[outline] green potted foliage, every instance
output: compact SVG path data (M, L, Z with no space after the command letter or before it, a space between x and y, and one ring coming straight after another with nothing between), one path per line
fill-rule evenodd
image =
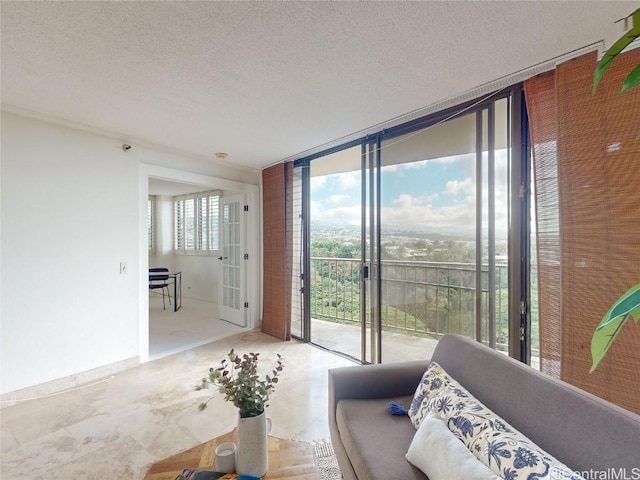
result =
M596 368L609 349L624 325L629 319L633 319L636 324L640 321L640 283L630 289L618 299L606 313L600 323L596 328L593 334L591 345L592 361L591 374Z
M597 64L594 76L593 88L592 93L595 95L598 84L605 73L621 52L640 36L640 7L630 15L632 22L632 27L609 48ZM637 65L628 75L625 79L619 94L621 94L630 89L640 86L640 65Z
M232 348L228 355L228 360L222 358L220 368L210 368L208 376L202 379L196 390L206 389L212 386L216 387L220 393L225 395L224 399L233 403L239 410L240 418L254 417L263 413L270 395L278 382L278 377L284 367L281 355L277 353L278 359L276 365L272 371L271 375L266 375L262 380L258 375L258 365L259 353L252 353L237 355ZM199 410L205 410L209 401L214 397L210 397L208 400L199 404Z
M592 335L591 349L592 359L591 374L595 370L628 320L632 318L636 324L640 321L640 284L632 287L617 300L606 313ZM598 63L594 72L593 88L592 92L595 96L597 87L604 74L621 52L640 36L640 7L630 15L633 26L608 49ZM619 94L623 93L632 88L640 86L640 65L637 65L628 75L625 79Z
M225 400L231 402L238 408L237 449L235 465L237 474L261 478L268 471L268 447L267 434L270 429L270 420L266 419L265 409L270 396L279 380L279 376L284 367L281 355L277 354L277 363L270 373L261 378L258 374L258 365L259 353L251 353L239 355L232 349L227 356L228 360L223 358L219 368L210 368L208 376L202 379L196 390L202 390L214 385L223 396ZM203 411L213 396L206 401L201 403L198 408Z

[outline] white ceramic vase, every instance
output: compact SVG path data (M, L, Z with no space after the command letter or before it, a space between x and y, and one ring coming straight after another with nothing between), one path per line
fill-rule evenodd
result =
M256 477L262 477L268 472L268 442L267 435L270 430L271 422L266 416L264 411L260 416L243 418L238 417L238 441L236 457L236 474Z

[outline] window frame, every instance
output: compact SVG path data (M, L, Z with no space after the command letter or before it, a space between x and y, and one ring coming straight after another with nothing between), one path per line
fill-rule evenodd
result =
M219 191L206 191L192 194L173 196L174 233L174 253L180 255L187 255L210 256L219 254L220 248L220 200L223 194ZM203 231L203 222L206 224ZM204 241L208 245L203 245Z
M147 210L148 220L148 231L147 235L148 243L148 255L156 255L156 219L157 203L157 199L155 195L148 195L148 206Z

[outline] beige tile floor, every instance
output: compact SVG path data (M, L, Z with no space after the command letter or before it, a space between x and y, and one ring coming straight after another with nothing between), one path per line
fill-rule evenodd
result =
M284 438L311 440L329 437L327 421L327 369L336 367L354 365L351 361L327 351L296 341L284 343L255 331L247 331L217 319L215 304L184 299L181 311L162 310L161 298L150 298L150 354L155 360L99 381L91 382L69 392L0 407L0 480L10 480L23 478L46 479L96 478L141 479L149 464L228 431L236 425L236 410L216 395L205 412L197 412L197 404L208 397L206 392L194 392L196 382L233 347L238 351L259 351L266 365L279 353L285 355L285 370L268 410L273 422L273 434ZM328 349L359 355L359 328L313 320L314 340ZM430 357L436 341L385 332L384 362Z
M176 312L167 304L164 310L162 304L162 295L156 294L149 294L149 351L150 359L155 359L191 348L212 342L247 330L218 318L218 308L217 303L191 299L186 297L182 299L182 307Z
M254 330L234 335L218 341L155 360L69 392L23 402L0 409L0 476L1 480L34 479L141 479L151 463L203 442L232 429L236 423L236 409L216 394L205 412L197 412L197 404L208 396L207 392L196 392L193 388L197 381L233 347L239 352L256 351L261 352L261 362L267 367L279 352L285 359L285 369L267 411L273 422L273 434L280 437L301 440L328 438L327 411L327 369L351 365L351 361L298 341L282 342Z

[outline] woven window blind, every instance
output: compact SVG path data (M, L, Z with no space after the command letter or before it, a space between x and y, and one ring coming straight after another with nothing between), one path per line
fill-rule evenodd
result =
M561 278L560 233L558 195L558 172L556 142L556 117L555 72L551 71L540 75L525 82L525 92L531 132L536 200L536 231L537 259L538 263L539 307L540 363L541 371L560 379L561 329Z
M640 412L640 325L628 321L597 369L591 375L591 340L594 330L614 302L630 288L640 282L640 135L640 88L617 96L624 77L640 62L640 49L626 53L615 61L605 76L594 97L591 93L596 55L591 53L559 65L555 71L529 80L525 83L533 146L537 198L541 334L551 338L541 339L543 370L555 373L553 362L559 359L562 379L632 411Z
M292 179L293 163L289 162L276 165L262 171L263 189L263 285L264 294L262 326L262 331L282 340L289 340L291 328L291 266L292 254L291 229L292 225L290 212L292 203Z

